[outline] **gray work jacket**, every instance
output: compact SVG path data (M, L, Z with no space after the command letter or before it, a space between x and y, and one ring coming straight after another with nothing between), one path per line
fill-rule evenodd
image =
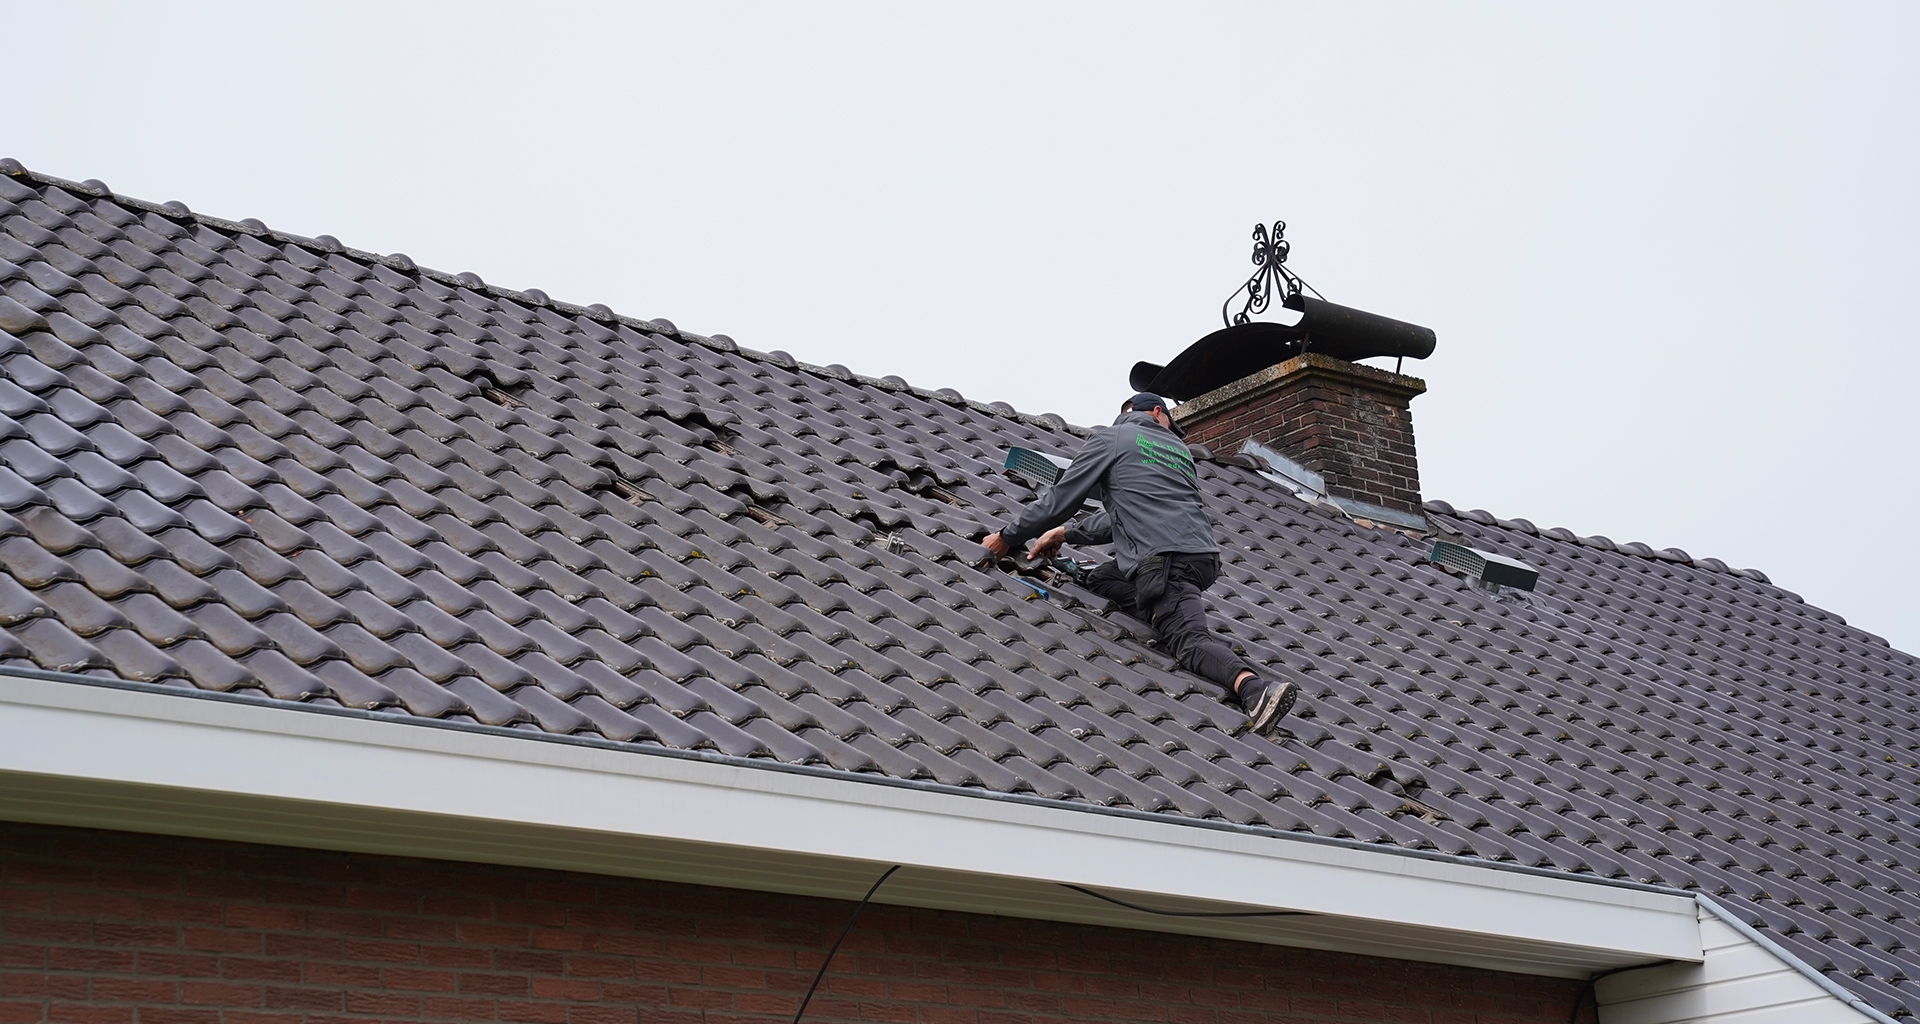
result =
M1130 576L1143 558L1171 553L1207 554L1219 551L1196 484L1193 458L1184 443L1145 412L1124 412L1111 427L1095 428L1059 481L1000 532L1003 539L1017 548L1075 515L1089 497L1102 502L1105 510L1068 528L1067 541L1076 545L1112 542L1118 570Z

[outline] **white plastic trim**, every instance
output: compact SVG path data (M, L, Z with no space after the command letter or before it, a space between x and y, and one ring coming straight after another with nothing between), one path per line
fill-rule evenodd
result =
M1703 896L1697 898L1705 958L1702 962L1666 964L1612 974L1597 981L1595 991L1601 1024L1895 1024L1892 1020L1710 900Z
M856 896L885 864L907 865L877 898L886 902L1173 931L1573 977L1614 967L1703 956L1694 903L1684 896L1160 822L607 749L135 691L0 675L0 818L569 869L839 897ZM1229 920L1155 917L1099 903L1054 883L1082 885L1169 909L1306 911L1313 916Z

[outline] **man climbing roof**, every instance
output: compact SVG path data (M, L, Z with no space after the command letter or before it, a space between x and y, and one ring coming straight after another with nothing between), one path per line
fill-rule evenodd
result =
M1196 482L1193 459L1161 396L1139 392L1126 401L1112 427L1095 428L1063 475L1045 495L1022 511L1009 526L984 538L982 544L998 559L1031 539L1030 558L1049 557L1066 541L1079 546L1111 542L1115 558L1092 571L1086 582L1088 589L1152 623L1162 645L1181 666L1223 687L1239 701L1254 731L1269 735L1294 704L1299 690L1295 684L1268 679L1210 631L1201 594L1219 576L1219 554ZM1064 526L1090 497L1103 503L1103 511L1069 526Z

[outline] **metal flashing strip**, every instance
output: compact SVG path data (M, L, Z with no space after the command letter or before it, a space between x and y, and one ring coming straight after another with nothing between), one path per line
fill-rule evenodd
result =
M1759 931L1705 895L1696 893L1694 897L1698 904L1722 922L1768 952L1783 963L1831 995L1880 1024L1900 1024L1895 1019L1878 1010Z
M1196 828L1162 815L1087 814L1059 802L967 799L932 787L858 785L841 773L766 771L769 765L653 756L624 745L531 743L517 730L403 729L404 717L373 714L288 716L298 708L256 700L178 701L154 686L74 686L50 673L5 672L0 691L1 812L20 820L620 874L844 898L856 892L876 862L907 864L888 902L1210 936L1570 977L1604 968L1699 957L1698 930L1690 897L1555 874L1492 871L1483 863L1401 856L1390 848L1272 840L1280 834ZM1309 915L1255 919L1158 918L1086 898L1071 883L1182 910L1288 909ZM83 722L94 743L65 742Z
M1426 533L1432 528L1424 515L1416 512L1407 512L1349 498L1328 494L1323 476L1255 440L1249 439L1241 444L1237 452L1265 464L1269 468L1256 471L1268 480L1285 488L1310 504L1327 505L1350 517Z
M1238 452L1252 457L1267 464L1271 473L1277 476L1289 486L1306 489L1316 495L1324 495L1326 490L1323 476L1305 468L1293 460L1254 440L1248 439L1241 444Z
M1423 515L1406 512L1338 496L1329 496L1329 500L1353 517L1425 532L1429 530L1429 524Z

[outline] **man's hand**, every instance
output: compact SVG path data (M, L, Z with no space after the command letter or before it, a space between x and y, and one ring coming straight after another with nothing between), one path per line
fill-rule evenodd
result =
M1038 560L1056 555L1064 542L1065 532L1065 527L1056 527L1047 531L1033 541L1027 556L1029 560Z
M1011 546L1002 538L1000 533L996 531L982 539L981 544L989 552L992 559L998 559L1006 556L1011 550Z

